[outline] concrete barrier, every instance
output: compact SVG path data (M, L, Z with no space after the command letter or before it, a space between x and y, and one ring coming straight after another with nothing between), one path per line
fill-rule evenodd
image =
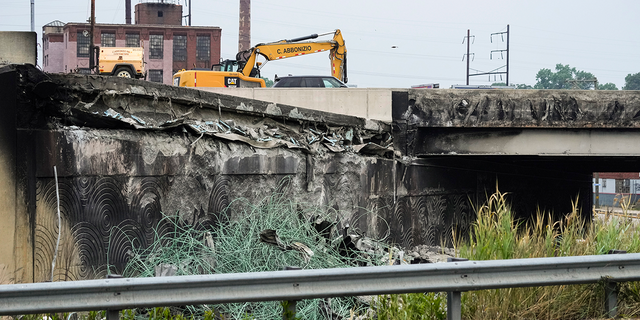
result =
M283 104L327 112L359 117L372 120L391 122L391 95L392 89L355 88L342 88L324 88L320 89L312 88L203 88L198 89L206 91Z
M0 65L13 64L23 64L27 63L36 65L37 55L37 34L34 32L22 32L0 31Z

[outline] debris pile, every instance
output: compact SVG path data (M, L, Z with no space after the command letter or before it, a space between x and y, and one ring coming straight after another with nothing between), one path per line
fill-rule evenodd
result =
M189 132L197 136L196 141L205 136L245 143L255 148L275 148L282 147L310 152L353 152L390 158L399 153L394 150L389 124L372 120L338 115L291 106L287 106L170 86L158 86L150 82L140 87L138 82L119 79L105 79L98 77L43 75L51 86L51 93L40 103L47 108L40 109L50 116L60 119L60 124L82 127L143 130L148 131L173 131ZM276 108L279 112L269 112Z
M225 120L218 119L206 120L199 119L188 114L158 123L154 123L153 119L143 120L144 116L137 116L122 110L122 114L110 108L101 113L94 111L92 115L99 118L106 118L120 122L120 125L137 129L154 130L168 130L178 128L182 128L200 137L209 136L232 141L242 142L257 148L267 149L281 147L292 149L301 149L307 152L323 152L319 146L325 147L327 151L338 153L343 152L351 152L381 156L392 157L394 152L392 134L339 126L317 125L313 128L293 124L284 124L269 118L264 119L257 123L244 123L240 120L229 119Z
M450 258L456 257L455 250L451 248L435 246L420 245L408 250L406 255L410 257L410 263L414 264L423 263L438 263L447 262L447 259Z

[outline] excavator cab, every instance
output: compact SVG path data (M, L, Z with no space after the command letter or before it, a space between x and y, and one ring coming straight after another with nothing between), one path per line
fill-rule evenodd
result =
M246 76L240 72L245 64L241 61L233 60L221 60L220 63L212 65L211 70L206 69L202 70L197 69L189 70L181 70L174 74L173 79L174 86L193 87L232 87L241 88L264 87L267 85L263 79Z
M215 71L234 72L238 72L238 70L240 66L239 62L235 60L231 60L227 59L222 61L218 64L212 65L212 66L211 70Z

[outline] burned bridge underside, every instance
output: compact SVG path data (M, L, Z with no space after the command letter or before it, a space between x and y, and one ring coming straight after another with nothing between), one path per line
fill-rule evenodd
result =
M159 233L168 232L167 216L187 225L205 227L237 219L239 198L255 205L277 193L294 202L324 210L336 229L383 239L404 248L426 245L451 244L453 234L467 234L474 218L472 203L479 203L496 188L509 193L517 213L526 216L540 208L560 214L568 212L577 196L584 216L590 213L591 171L638 171L640 102L639 92L534 91L392 90L393 123L389 123L214 93L113 77L45 74L30 66L8 66L0 69L0 103L4 115L0 119L0 198L4 204L0 214L0 261L16 282L50 281L57 234L62 234L53 277L55 281L104 277L107 263L120 272L131 256L132 246L148 246ZM62 223L58 230L58 197Z
M112 272L120 272L131 257L132 246L148 246L158 233L169 232L168 216L190 226L208 226L234 219L238 198L257 205L275 193L284 194L286 199L325 211L328 219L336 223L335 231L344 230L386 240L407 249L422 244L438 245L452 241L452 226L468 231L472 216L468 200L475 187L449 185L398 160L403 156L394 150L391 124L289 106L134 80L110 77L44 74L31 66L10 66L0 70L0 95L4 113L0 139L1 196L5 204L1 237L5 245L1 261L13 261L4 267L15 272L16 283L51 280L51 267L59 231L62 235L53 281L103 277L108 263ZM62 225L58 230L57 193L59 194Z
M538 209L554 213L556 217L572 211L572 201L576 202L583 215L589 217L591 210L592 172L639 172L640 138L640 92L634 91L487 90L447 90L425 91L412 90L407 92L394 92L394 142L396 147L413 160L412 164L439 170L455 170L469 182L476 180L479 199L498 189L509 194L517 215L527 217Z

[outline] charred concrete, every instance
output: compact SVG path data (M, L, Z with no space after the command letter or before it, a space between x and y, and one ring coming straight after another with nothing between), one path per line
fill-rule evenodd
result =
M133 243L148 245L152 239L153 228L158 226L165 215L176 215L190 224L215 223L234 218L220 213L236 199L243 198L255 203L277 191L301 203L333 209L338 228L346 227L370 235L388 236L391 241L406 247L422 244L440 245L449 228L446 210L453 212L455 201L465 203L465 190L453 195L447 190L430 187L426 193L411 191L408 185L397 185L398 173L405 171L405 164L393 159L400 156L392 147L391 126L387 123L205 92L133 80L92 76L44 74L30 66L11 66L0 71L0 81L13 84L2 89L7 114L13 113L14 121L8 120L2 153L15 157L5 167L15 171L16 181L5 179L8 192L4 197L15 201L17 207L3 211L3 217L16 218L6 226L15 232L6 235L13 241L13 250L5 254L13 261L16 282L44 281L50 278L55 238L57 234L56 189L53 166L57 168L61 202L63 243L54 279L74 280L104 276L107 263L119 271L123 268ZM110 231L115 227L123 231L116 238Z
M536 145L566 146L573 138L606 136L634 137L639 126L638 92L529 91L395 90L391 93L393 123L382 122L203 91L111 77L45 74L32 67L13 65L0 69L0 94L4 115L0 132L0 196L6 205L0 213L3 220L1 240L12 248L0 252L0 261L11 261L17 283L47 280L51 273L52 242L58 230L53 166L57 166L65 240L55 279L82 279L103 276L107 261L117 269L125 264L132 241L145 246L164 216L176 215L189 224L214 224L234 218L232 209L226 216L221 213L235 199L244 198L255 203L277 191L298 202L334 209L337 229L348 227L371 236L386 236L391 243L407 248L451 243L453 233L466 234L474 218L471 202L479 203L498 186L502 192L509 192L517 213L525 216L539 207L560 214L568 212L577 194L585 217L590 213L590 174L594 171L637 171L637 150L622 154L613 149L602 155L576 153L572 146L550 156L533 147L524 154L504 139L517 142L544 134L568 134L571 139L537 140ZM119 238L109 237L112 226L124 231ZM477 149L482 143L495 149Z
M495 191L496 187L510 193L516 212L526 217L537 208L552 211L559 216L572 210L571 198L575 201L585 217L589 217L591 210L591 173L598 171L640 171L637 162L640 148L636 142L640 137L640 92L634 91L493 90L409 90L405 92L393 92L394 146L418 165L458 172L458 177L446 175L457 180L460 185L471 185L471 181L476 180L478 193Z

